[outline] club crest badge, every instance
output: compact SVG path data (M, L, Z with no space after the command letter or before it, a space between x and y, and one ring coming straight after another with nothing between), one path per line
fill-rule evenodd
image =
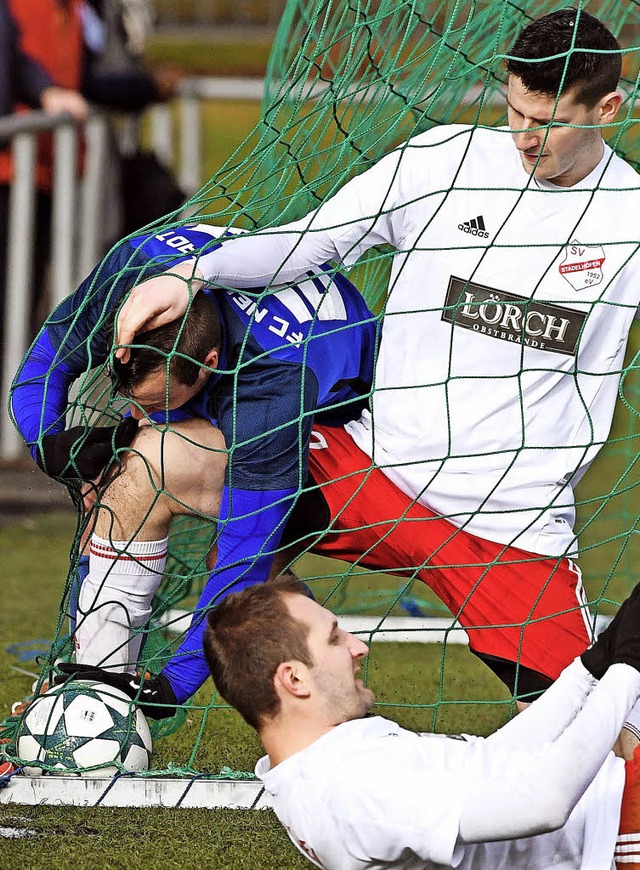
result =
M604 248L598 245L592 246L584 245L574 240L564 250L564 259L559 266L559 272L569 283L577 291L600 284L603 279L602 267L605 260Z

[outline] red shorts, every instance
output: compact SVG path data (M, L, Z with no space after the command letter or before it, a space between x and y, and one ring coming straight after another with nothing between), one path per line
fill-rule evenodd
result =
M344 429L316 425L311 437L309 469L329 505L331 526L313 548L314 552L390 573L418 577L436 593L468 632L470 647L475 653L518 663L552 679L591 643L591 628L578 567L568 559L543 557L474 536L405 496L359 449Z

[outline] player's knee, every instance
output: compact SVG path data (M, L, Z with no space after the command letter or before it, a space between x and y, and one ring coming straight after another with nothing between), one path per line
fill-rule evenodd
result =
M168 434L163 445L163 479L166 490L172 500L171 513L191 513L217 518L224 481L227 461L227 453L222 433L206 421L187 421L182 428Z
M223 436L208 420L188 420L171 426L167 429L151 426L142 426L120 466L105 486L101 494L97 530L104 537L123 535L128 538L137 533L144 524L147 529L154 525L154 534L159 537L166 533L171 516L179 514L193 514L217 518L226 468L226 452Z
M223 435L209 421L199 420L173 424L167 431L153 426L143 426L133 442L131 454L124 462L123 473L133 482L141 482L143 478L152 481L155 487L162 486L174 496L192 487L193 481L212 480L219 476L221 489L226 463L226 454Z
M150 426L144 426L139 428L134 439L127 449L121 452L118 463L105 470L102 478L103 494L102 501L109 498L122 487L136 486L149 479L151 470L158 466L158 458L161 454L161 433Z

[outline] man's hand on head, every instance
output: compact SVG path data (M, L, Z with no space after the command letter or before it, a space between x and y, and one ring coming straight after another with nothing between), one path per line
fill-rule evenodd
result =
M205 284L202 274L192 260L179 264L168 271L147 280L134 287L126 299L119 312L117 320L115 356L126 364L130 357L130 351L127 345L133 344L137 333L147 331L166 324L184 315L191 299Z

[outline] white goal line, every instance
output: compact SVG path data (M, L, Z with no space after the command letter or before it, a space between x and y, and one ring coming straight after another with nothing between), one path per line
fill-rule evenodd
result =
M0 804L49 805L88 807L100 806L109 807L132 807L260 809L271 806L271 799L257 779L210 779L200 776L189 778L119 776L112 779L108 777L59 775L27 776L18 774L11 777L7 786L0 789Z
M446 618L436 617L376 617L357 615L338 615L338 623L341 628L360 637L367 642L395 642L469 644L467 634L453 617ZM182 634L188 629L192 615L189 611L178 609L170 609L160 618L160 623L169 631Z

